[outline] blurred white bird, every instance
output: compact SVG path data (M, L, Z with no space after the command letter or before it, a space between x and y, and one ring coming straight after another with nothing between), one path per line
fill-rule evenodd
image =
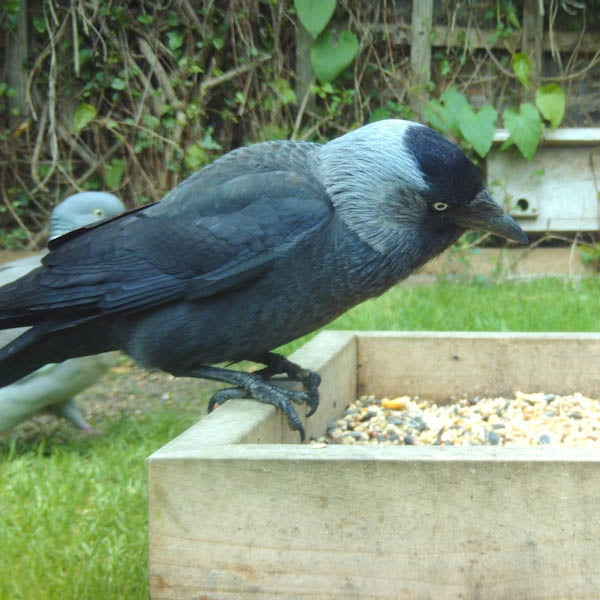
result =
M114 362L117 352L109 352L98 355L76 358L55 364L48 364L18 381L0 389L0 432L11 428L41 411L49 411L70 420L76 426L87 431L93 431L92 427L87 423L72 397L95 383ZM54 208L51 215L49 239L53 239L71 231L99 220L116 216L125 210L124 204L114 195L104 192L81 192L68 197ZM45 251L39 254L0 265L0 287L24 275L41 264ZM28 328L16 328L8 330L0 331L0 347L4 346Z

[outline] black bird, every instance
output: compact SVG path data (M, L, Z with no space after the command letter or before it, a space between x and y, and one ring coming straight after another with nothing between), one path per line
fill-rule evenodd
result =
M527 243L527 236L490 196L476 167L459 148L423 125L401 120L385 120L359 128L326 144L290 141L267 142L234 150L180 183L160 202L75 231L53 241L41 267L0 290L0 328L31 326L27 332L0 350L0 386L6 385L51 361L121 349L146 367L155 367L176 375L219 380L235 387L217 392L210 406L245 392L255 399L284 409L291 427L305 434L291 402L308 404L311 415L318 405L318 376L273 353L273 349L323 325L359 302L382 293L453 243L467 229L484 230L518 242ZM305 392L278 389L266 380L281 371L304 383ZM211 366L218 362L249 360L267 365L261 372L247 373Z

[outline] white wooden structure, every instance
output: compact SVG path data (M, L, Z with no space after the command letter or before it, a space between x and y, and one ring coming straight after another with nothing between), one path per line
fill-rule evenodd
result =
M540 147L531 161L527 161L513 151L500 151L500 144L509 136L506 130L497 131L495 138L496 144L487 157L487 182L495 199L502 204L526 232L559 232L598 231L600 227L600 128L565 128L545 132Z

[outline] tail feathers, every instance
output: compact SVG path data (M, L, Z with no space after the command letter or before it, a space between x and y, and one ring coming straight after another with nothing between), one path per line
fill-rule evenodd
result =
M49 363L48 357L41 355L36 352L35 354L27 349L15 352L0 361L0 387L4 387L17 381Z
M18 353L40 339L42 335L46 332L47 328L43 324L28 329L5 346L0 349L0 369L3 369L3 362L8 359L16 353Z
M42 336L52 327L49 325L41 324L29 329L0 349L0 388L11 384L47 364L61 362L69 357L49 339Z
M112 338L111 329L108 323L98 320L82 326L82 328L74 327L57 328L56 324L49 323L38 324L25 332L0 349L0 387L11 384L47 364L60 363L67 359L82 356L89 356L117 349L117 345Z
M20 327L27 327L31 326L35 324L35 317L30 314L20 314L16 315L0 315L0 330L9 329Z

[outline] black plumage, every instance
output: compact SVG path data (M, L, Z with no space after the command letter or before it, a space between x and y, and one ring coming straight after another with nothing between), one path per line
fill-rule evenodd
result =
M523 243L527 239L520 229L491 199L476 168L458 148L428 128L410 122L389 120L363 127L325 145L287 141L263 143L233 151L179 184L161 202L74 232L52 242L42 267L0 290L0 327L32 326L31 330L0 351L0 385L5 385L45 363L120 348L144 365L180 375L217 379L243 389L257 399L284 408L294 429L303 429L289 401L305 402L315 409L317 378L270 353L274 348L323 325L360 301L381 293L453 243L468 228L481 228ZM281 370L306 382L307 393L277 390L263 380ZM261 377L209 366L215 363L244 359L268 364ZM219 395L223 400L239 391Z

